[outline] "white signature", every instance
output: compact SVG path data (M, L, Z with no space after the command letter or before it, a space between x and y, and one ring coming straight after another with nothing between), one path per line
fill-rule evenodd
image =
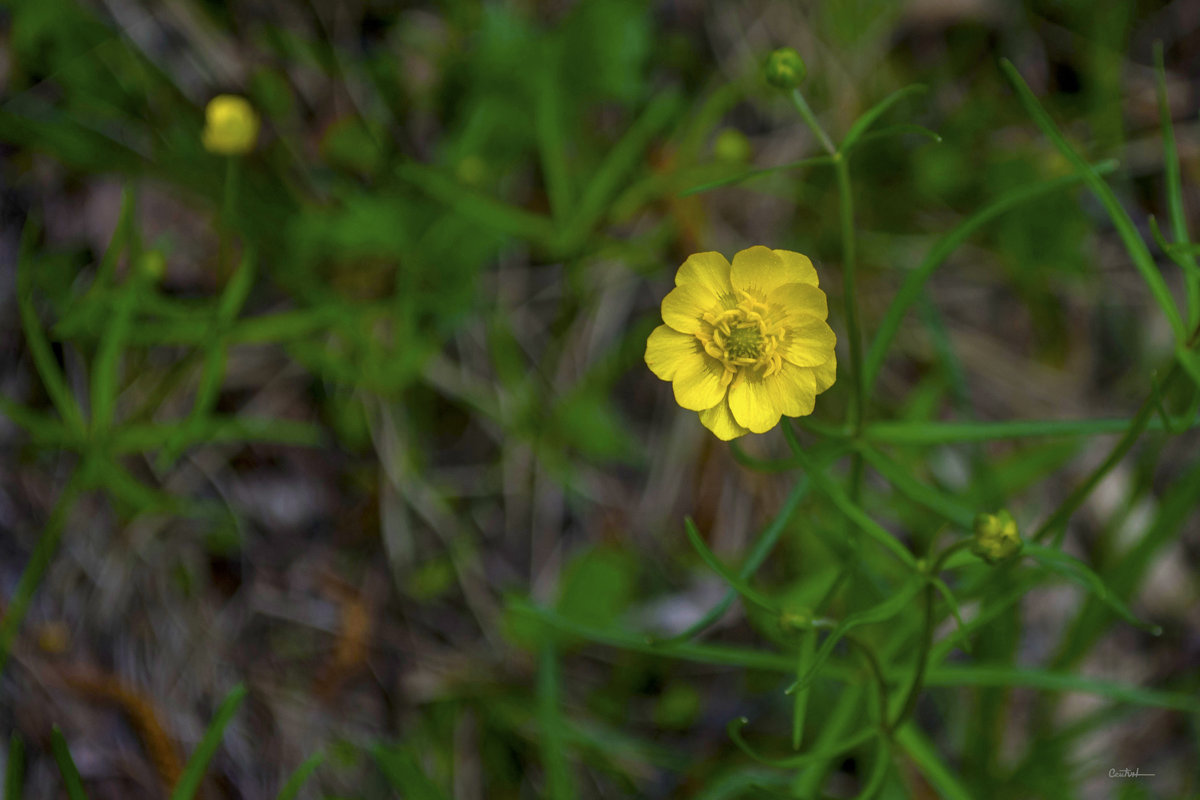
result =
M1109 770L1108 775L1111 778L1126 778L1149 777L1154 777L1155 773L1141 773L1138 768L1131 769L1127 768L1119 769L1114 768Z

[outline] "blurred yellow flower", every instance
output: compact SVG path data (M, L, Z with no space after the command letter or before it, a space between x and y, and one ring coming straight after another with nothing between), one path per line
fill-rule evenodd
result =
M804 416L813 412L815 396L829 388L836 378L835 334L827 323L827 302L810 259L798 253L755 246L735 254L732 264L716 251L691 255L677 271L674 288L661 302L663 324L649 335L644 361L659 378L671 382L679 406L699 412L701 422L724 441L752 432L763 433L777 425L781 416Z
M222 94L215 97L208 103L205 114L206 122L202 135L203 146L210 152L221 155L240 155L250 151L256 142L260 124L259 117L245 98L239 96Z

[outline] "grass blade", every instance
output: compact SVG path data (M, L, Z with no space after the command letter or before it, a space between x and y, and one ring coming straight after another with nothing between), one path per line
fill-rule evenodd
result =
M14 639L32 598L55 552L68 519L82 485L82 471L76 471L68 480L51 513L45 529L42 533L28 562L22 572L13 596L5 610L0 627L0 675L2 675Z
M1016 420L996 422L881 422L868 425L862 438L873 444L912 445L925 445L1044 437L1089 436L1126 433L1134 423L1126 418L1113 419L1071 420ZM1157 418L1146 425L1145 430L1164 431L1162 420ZM1200 416L1184 422L1188 429L1200 426Z
M1125 620L1156 635L1161 634L1161 628L1139 620L1119 597L1109 589L1101 578L1081 561L1060 550L1027 543L1022 549L1022 554L1031 558L1040 564L1080 585L1098 599L1108 605Z
M33 293L30 258L37 227L32 221L27 221L21 236L17 270L17 298L19 313L27 344L36 369L52 402L63 420L76 435L82 438L86 432L83 414L60 369L33 305Z
M319 766L323 763L325 756L324 752L317 752L304 761L290 776L278 794L275 800L293 800Z
M1162 42L1155 42L1154 51L1157 94L1162 132L1168 211L1175 243L1186 246L1190 244L1183 201L1180 165L1166 92ZM1189 249L1181 249L1178 255L1178 261L1183 267L1189 314L1189 324L1194 327L1200 316L1200 269L1197 265L1194 254Z
M762 564L775 546L799 504L808 491L809 483L807 477L801 477L793 487L780 510L759 535L738 574L738 578L743 581L747 581ZM730 588L724 597L696 622L679 634L660 641L666 643L686 641L713 623L723 615L732 604L737 595L736 589Z
M223 701L193 754L187 763L177 785L171 795L171 800L190 800L196 795L208 765L220 744L225 730L245 698L248 690L240 684L233 688Z
M1090 678L1075 674L1000 665L981 665L959 666L955 665L932 668L927 675L926 686L1023 687L1055 692L1077 692L1104 697L1114 701L1144 706L1162 708L1193 714L1200 713L1200 699L1190 693L1155 690L1116 682Z
M1187 336L1184 324L1174 300L1148 249L1129 216L1110 188L1093 168L1073 148L1041 105L1012 63L1006 59L1001 59L1001 68L1014 88L1022 104L1035 123L1062 155L1071 162L1106 209L1128 253L1174 332L1177 341L1183 341Z
M953 771L943 760L932 743L921 734L915 725L907 725L895 734L895 740L902 748L943 800L971 800L971 794L963 785Z
M706 564L715 572L734 590L744 598L772 614L779 614L779 608L768 598L755 590L747 583L729 571L716 557L704 542L692 520L689 516L685 521L686 533L691 543Z
M559 664L554 645L549 641L542 645L537 684L538 717L541 736L541 751L546 777L546 791L550 800L570 800L577 795L571 776L564 744L564 732L559 710Z
M866 461L873 467L900 492L915 502L931 510L958 526L969 530L973 526L975 515L971 509L962 505L946 494L917 480L910 471L893 461L881 452L869 445L864 444L859 449Z
M21 800L23 793L23 775L25 758L23 741L15 731L10 738L10 745L6 754L5 787L4 800Z
M841 143L839 150L843 155L849 152L855 144L878 118L894 105L907 97L926 92L926 87L919 84L914 84L902 88L894 92L867 111L855 121Z
M59 727L55 725L52 729L51 738L51 745L54 757L61 773L69 800L87 800L87 796L85 791L77 768L70 753L68 745Z
M448 800L447 796L426 774L409 748L389 748L379 743L371 749L376 763L393 788L403 792L404 800Z
M1004 212L1041 197L1085 180L1085 175L1077 173L1016 188L1003 193L989 204L973 214L938 239L919 266L907 275L888 308L866 355L864 367L865 389L869 395L884 359L907 311L920 297L926 284L932 275L955 250L982 226ZM1111 173L1116 167L1116 162L1111 161L1088 167L1097 174Z
M685 197L718 188L743 182L750 179L786 170L799 169L812 166L833 164L833 159L829 156L819 156L802 159L777 166L753 169L692 187L679 193L679 197Z

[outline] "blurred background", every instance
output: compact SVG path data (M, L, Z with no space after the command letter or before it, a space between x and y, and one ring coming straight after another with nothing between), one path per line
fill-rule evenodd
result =
M1071 171L1028 119L997 65L1009 57L1088 160L1120 159L1111 184L1149 241L1148 215L1167 219L1152 44L1162 40L1187 204L1196 209L1200 3L973 0L427 2L16 0L0 9L0 396L0 599L11 597L72 471L92 465L0 679L0 728L25 740L25 798L63 797L50 728L61 728L91 798L165 797L224 696L240 681L249 690L209 767L202 798L273 798L288 774L318 751L326 756L300 797L520 798L549 796L538 705L539 634L513 603L544 605L577 624L644 635L681 632L725 592L682 535L690 514L717 554L734 564L780 508L795 476L748 471L644 368L644 345L678 266L689 253L764 245L807 253L817 264L845 365L835 176L824 166L769 170L821 152L785 95L764 83L761 65L773 47L794 46L808 63L804 94L834 139L887 94L915 81L929 88L889 110L886 122L921 124L943 137L897 136L864 144L853 161L860 253L859 301L868 337L903 279L939 236L1005 190ZM1131 417L1170 354L1171 335L1098 203L1077 188L1047 195L997 217L950 257L904 325L882 370L870 417L903 420ZM560 642L556 667L570 797L791 797L729 740L727 722L746 715L768 751L785 753L789 717L777 674L673 660L573 639ZM1106 618L1069 651L1056 649L1085 599L1069 585L1040 588L977 643L975 659L1056 666L1125 683L1200 689L1196 435L1149 435L1073 519L1067 548L1107 575L1129 542L1149 542L1120 592L1165 634L1156 638ZM1034 690L928 690L917 719L976 797L1184 797L1198 791L1196 718L1172 710L1104 706L1075 693L1046 709ZM980 511L1008 505L1025 527L1040 519L1108 452L1112 439L1072 437L910 449L899 454L912 471ZM70 394L94 411L97 373L115 375L112 430L81 443L64 435L18 314L19 295L34 308ZM264 119L256 149L238 160L235 199L224 199L230 166L200 145L205 103L219 92L245 95ZM863 504L892 531L930 530L936 517L871 477ZM756 579L787 591L814 557L798 537L785 536ZM778 631L735 604L707 640L768 648ZM116 352L103 343L144 258L161 263ZM853 795L863 767L852 758L824 767L826 794ZM895 796L936 797L916 767L898 761ZM848 395L844 380L819 399L815 420L840 424ZM747 454L770 459L786 452L778 431L742 442ZM805 500L795 526L842 525L835 511ZM1137 766L1159 778L1114 784L1107 769ZM127 248L103 265L110 240L124 229Z

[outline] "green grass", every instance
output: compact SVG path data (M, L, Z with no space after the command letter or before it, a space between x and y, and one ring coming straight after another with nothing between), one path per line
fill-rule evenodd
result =
M1198 791L1181 754L1196 749L1197 677L1185 669L1199 466L1192 451L1200 399L1200 271L1189 232L1190 127L1173 125L1172 82L1188 76L1176 41L1125 54L1166 11L1093 14L1081 4L1026 3L1023 19L963 18L946 30L884 2L826 4L787 24L809 67L801 87L780 92L762 81L761 5L692 9L704 26L630 0L584 0L543 18L514 5L451 2L395 15L253 20L189 1L182 59L146 44L168 24L152 17L131 31L69 0L14 4L0 131L15 199L11 362L1 371L5 477L16 523L0 623L0 722L14 730L6 757L5 797L98 794L103 777L154 774L146 720L70 687L68 664L105 670L149 697L167 746L191 753L170 797L203 797L202 784L291 797L909 797L1077 797L1136 752L1138 725L1171 731L1147 797ZM678 263L693 251L734 252L761 242L814 257L839 341L839 377L812 415L728 446L712 438L643 365L645 342ZM263 116L263 136L246 157L213 156L199 145L204 101L219 90L244 93ZM1018 520L1024 548L995 565L973 553L976 516L1003 508ZM100 185L121 189L103 202L107 242L81 242L64 197ZM1157 115L1143 120L1124 75L1155 76ZM62 619L73 635L58 656L43 632ZM1076 44L1069 53L1038 37L1047 24ZM208 61L226 51L250 54L225 72ZM712 143L729 129L745 134L723 151ZM123 773L116 754L146 762Z

